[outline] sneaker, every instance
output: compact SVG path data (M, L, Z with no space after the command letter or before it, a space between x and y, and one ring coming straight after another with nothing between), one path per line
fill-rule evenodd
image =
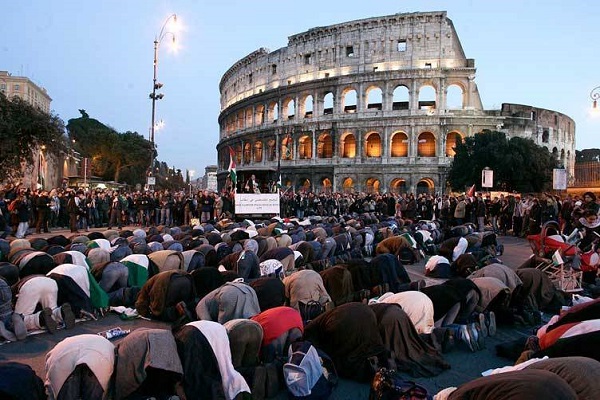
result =
M17 313L13 313L12 316L13 330L17 340L23 340L26 338L27 334L27 330L25 325L23 316L22 315Z
M487 314L486 323L489 336L493 336L496 334L497 330L496 319L495 314L492 310Z
M477 323L470 323L469 328L471 333L471 337L474 338L477 345L478 350L483 350L485 347L485 339L482 333L481 334L481 329Z
M50 308L46 307L40 312L39 317L40 326L45 327L48 332L52 334L54 334L55 333L57 329L57 325L56 321L52 318L52 311Z
M479 313L477 317L477 323L480 328L482 336L485 337L487 337L489 333L488 330L486 322L486 318L485 314L481 313Z
M457 334L459 340L464 343L471 352L474 352L478 350L477 341L472 338L470 330L469 330L467 325L459 325L458 331Z
M64 303L60 308L61 315L64 323L65 325L65 329L72 329L75 325L75 316L69 303Z

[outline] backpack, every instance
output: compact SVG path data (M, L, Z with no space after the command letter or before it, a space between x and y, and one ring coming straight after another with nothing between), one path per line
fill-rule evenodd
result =
M376 373L372 381L369 398L369 400L405 400L432 399L432 396L428 393L427 389L411 381L404 380L397 371L385 368L381 368Z
M332 359L323 352L318 350L308 341L299 341L291 344L288 353L288 362L284 364L283 369L284 380L288 391L289 398L294 399L328 399L332 392L333 388L337 383L337 375Z

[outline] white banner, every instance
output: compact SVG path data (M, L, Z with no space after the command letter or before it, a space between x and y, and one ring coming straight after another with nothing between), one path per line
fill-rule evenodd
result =
M554 170L553 168L553 189L556 190L566 190L567 188L567 173L566 169L555 168Z
M151 176L149 177L147 177L147 184L150 185L155 185L156 183L156 178Z
M492 188L493 186L493 170L489 169L485 169L483 170L482 171L482 185L480 185L484 188Z
M235 194L235 214L279 214L280 210L280 196L278 193L268 194Z

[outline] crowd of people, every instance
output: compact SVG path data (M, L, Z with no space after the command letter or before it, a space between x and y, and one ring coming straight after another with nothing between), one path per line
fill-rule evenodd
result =
M15 187L0 194L0 209L5 220L4 238L0 238L0 336L9 341L26 340L31 333L73 328L78 320L99 318L112 307L126 318L144 317L171 323L173 330L137 328L114 345L109 335L74 335L58 343L46 356L45 383L23 364L0 362L0 394L23 391L22 381L29 378L28 398L72 399L131 398L266 398L287 387L281 378L290 346L305 340L329 356L336 368L326 374L366 383L392 369L399 379L437 376L451 367L443 355L452 351L478 351L485 347L486 338L495 334L499 326L518 323L539 328L531 338L512 345L517 349L508 355L516 365L439 393L437 399L593 398L600 390L600 356L595 345L600 337L600 300L586 299L573 307L571 296L558 290L541 269L525 266L514 271L497 258L496 234L526 235L538 232L544 221L556 220L565 232L584 222L593 230L598 208L594 194L562 199L550 195L458 196L410 195L283 193L281 218L234 220L232 194L201 192L191 196L183 192L123 193L118 191L84 192L60 190L34 192ZM430 255L424 273L448 264L444 278L431 284L411 279L402 262L418 262L426 252ZM47 239L26 238L29 222L39 232L51 230L53 223L71 228L72 235L49 234ZM99 225L108 229L86 233L87 227ZM548 321L541 319L542 311L556 316ZM587 373L572 376L583 365Z

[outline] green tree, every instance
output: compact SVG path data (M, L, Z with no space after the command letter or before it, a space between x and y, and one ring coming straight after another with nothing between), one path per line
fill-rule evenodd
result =
M448 174L448 181L454 189L459 190L474 184L479 188L481 181L481 172L486 166L494 171L494 189L524 192L528 191L539 192L548 188L551 184L552 176L551 172L557 165L557 161L546 148L536 145L532 140L516 137L508 139L503 132L485 130L480 133L457 142L455 149L456 153Z
M124 133L119 133L114 129L88 116L85 110L80 110L82 117L69 120L67 126L68 133L75 149L84 157L89 157L92 162L92 173L105 179L120 182L124 181L132 184L145 182L146 172L152 157L152 145L142 136L135 132L128 131Z
M22 176L22 165L33 164L38 148L44 145L48 154L58 155L67 151L64 122L55 114L48 114L34 107L18 97L9 100L4 94L0 93L0 181L11 178L16 178Z

